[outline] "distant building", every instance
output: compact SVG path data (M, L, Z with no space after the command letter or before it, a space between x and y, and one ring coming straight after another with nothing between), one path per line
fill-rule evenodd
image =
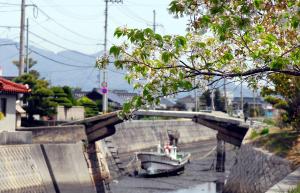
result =
M115 94L124 101L128 101L132 99L133 97L139 95L136 93L129 92L126 90L111 90L110 92Z
M182 98L180 98L176 101L178 105L181 105L185 107L185 109L178 109L181 110L193 111L195 108L195 98L189 95L187 96L186 96Z
M260 116L264 116L269 117L277 116L278 112L272 105L264 101L263 98L259 97L256 97L255 99L252 97L243 97L243 104L248 103L249 107L250 110L255 108L259 110L260 114ZM234 111L241 110L241 97L234 97L232 102L232 106Z
M81 98L85 96L90 92L86 91L82 91L79 89L75 89L73 92L73 96L76 100L77 99Z
M249 107L249 108L253 108L254 106L264 108L267 103L265 103L261 97L257 97L256 96L255 101L253 97L243 97L243 104L248 103ZM233 110L236 110L241 109L241 97L234 97L232 103Z
M107 97L108 95L108 105L113 108L116 109L120 109L123 105L125 101L117 95L112 92L108 92ZM101 100L102 102L102 97L103 95L99 89L94 88L92 91L87 93L86 96L87 97L94 101Z
M17 119L16 114L17 113L16 109L18 109L18 113L20 114L24 113L20 108L22 107L16 106L17 95L21 93L29 93L30 89L26 86L21 84L18 84L4 78L0 77L0 110L4 117L0 122L0 131L15 131L17 123Z

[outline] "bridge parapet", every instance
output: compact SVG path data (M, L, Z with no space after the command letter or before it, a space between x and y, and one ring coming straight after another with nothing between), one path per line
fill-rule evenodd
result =
M171 111L151 110L140 110L133 113L136 115L157 116L168 117L187 118L191 118L195 122L201 124L210 128L218 131L218 139L224 140L224 141L237 146L240 146L249 128L249 124L245 124L241 119L230 117L226 114L221 112L197 112L175 111Z

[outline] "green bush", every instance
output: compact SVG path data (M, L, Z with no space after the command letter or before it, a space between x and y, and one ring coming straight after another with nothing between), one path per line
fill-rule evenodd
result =
M259 133L257 131L253 130L250 135L250 139L254 139L259 136Z
M263 120L263 123L273 126L277 125L276 124L276 121L275 120L270 118L267 118Z
M288 191L288 193L300 193L300 183L299 183L296 188Z
M260 133L260 135L265 135L269 134L269 128L263 128Z

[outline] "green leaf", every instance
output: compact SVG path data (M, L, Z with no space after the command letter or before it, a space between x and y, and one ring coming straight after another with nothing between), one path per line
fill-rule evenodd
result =
M274 58L270 65L271 69L274 69L279 70L284 68L284 66L288 64L288 61L285 59L281 57L277 57L279 58Z
M234 58L232 54L230 52L226 52L223 57L224 59L229 61L233 59Z
M118 57L120 53L121 49L121 47L115 46L115 45L110 48L109 53L114 55L114 57Z
M294 16L293 16L291 20L291 25L293 28L297 28L298 27L300 22L298 17Z
M260 9L263 2L263 0L254 0L254 4L257 9Z
M163 52L161 55L161 59L162 59L164 63L168 63L172 57L172 54L169 52Z
M265 39L269 42L276 42L277 41L277 37L272 34L267 34Z
M175 47L178 49L182 47L186 47L187 43L187 39L185 37L181 36L177 36L175 39Z
M197 46L201 48L205 48L206 44L203 42L199 42L198 41Z
M117 28L114 33L114 37L115 36L118 38L122 36L123 34L123 32L121 28Z
M123 104L123 110L125 113L129 113L131 109L132 104L131 106L130 102L127 102Z

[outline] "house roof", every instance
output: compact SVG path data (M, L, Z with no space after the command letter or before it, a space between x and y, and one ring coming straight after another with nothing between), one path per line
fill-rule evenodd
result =
M13 82L2 77L0 77L0 92L15 93L26 93L30 92L30 90L27 86Z

